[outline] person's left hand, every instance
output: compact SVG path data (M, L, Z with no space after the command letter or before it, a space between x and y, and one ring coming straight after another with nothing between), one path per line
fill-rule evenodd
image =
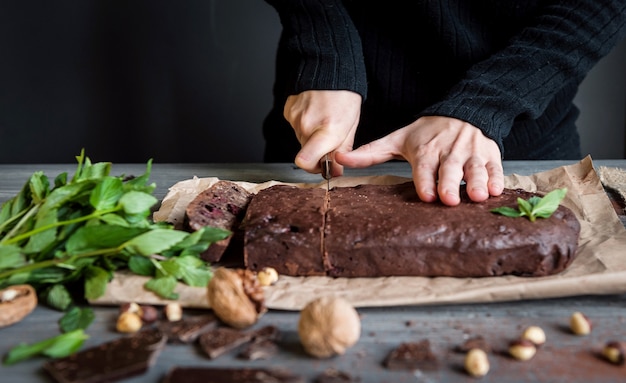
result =
M405 159L410 163L416 191L422 201L433 202L438 198L446 205L452 206L460 204L460 184L463 179L466 183L466 189L470 199L476 202L484 201L491 195L495 196L502 193L504 186L504 178L500 151L496 142L487 137L476 127L466 122L453 118L437 116L429 116L420 118L411 124L399 129L380 139L371 142L349 152L337 152L334 159L344 166L361 168L395 159Z

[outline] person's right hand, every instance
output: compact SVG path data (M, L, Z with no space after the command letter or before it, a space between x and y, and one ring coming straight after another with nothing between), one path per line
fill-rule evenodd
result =
M294 129L296 136L302 147L295 159L295 165L311 173L317 173L321 172L320 161L324 155L338 150L343 152L347 152L353 149L354 138L359 121L362 98L359 94L344 90L309 90L296 95L289 96L284 106L284 116ZM333 176L343 175L343 167L333 160L333 168L331 172Z

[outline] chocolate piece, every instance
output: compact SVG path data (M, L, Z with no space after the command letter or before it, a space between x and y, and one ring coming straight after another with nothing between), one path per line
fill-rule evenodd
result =
M325 201L326 190L319 188L302 188L286 185L276 185L261 191L254 196L249 204L242 226L245 232L244 237L244 261L248 269L257 271L270 264L279 274L292 275L325 275L325 268L321 257L322 249L322 239L324 223Z
M334 369L327 369L322 373L315 378L314 383L356 383L361 381L361 379L357 377L353 377L349 374L345 372Z
M174 367L166 375L162 383L222 383L226 382L249 383L303 383L306 381L301 377L293 374L286 370L280 369L258 368L243 368L239 369L233 368L190 367L189 367Z
M247 345L238 355L239 359L252 360L265 360L270 358L276 354L279 350L278 345L273 341L269 339L261 339L259 340L255 340Z
M272 340L274 341L280 339L280 333L279 329L275 326L271 325L267 325L256 330L252 332L253 339L256 341L268 339L266 340Z
M168 338L168 342L173 343L193 343L199 336L199 335L218 326L219 321L214 314L205 314L203 315L190 316L184 317L178 321L169 321L165 320L158 323L158 327Z
M388 354L384 362L384 366L389 369L396 370L433 370L437 368L438 364L437 357L432 353L429 340L423 340L418 342L406 342L402 344Z
M205 261L212 262L219 261L232 241L233 245L238 244L242 247L242 234L238 229L252 195L242 187L231 181L218 181L195 197L186 208L185 217L185 225L188 230L195 231L206 226L211 226L229 230L234 233L227 238L211 244L207 250L200 255Z
M166 336L157 329L148 329L139 332L131 336L119 338L109 342L81 351L70 356L49 361L44 364L43 368L59 383L75 383L110 382L115 381L144 373L155 361L160 352L165 345L167 340Z
M223 354L238 347L239 346L252 340L252 335L250 332L246 332L227 327L218 327L218 328L202 333L199 337L199 343L202 349L211 360Z
M456 207L445 206L439 202L427 203L420 201L411 182L394 185L361 185L354 187L335 187L328 192L330 201L327 205L324 189L307 189L284 186L265 189L255 195L249 205L245 219L245 264L251 270L259 270L264 267L273 267L282 274L295 276L322 275L337 277L423 276L480 277L508 275L529 276L544 276L561 272L574 260L581 225L571 210L561 205L549 218L531 221L525 217L513 218L490 212L494 208L504 206L517 207L517 198L527 199L538 194L519 190L505 189L503 193L480 203L471 202L463 186L461 192L462 202ZM319 242L319 229L323 226L323 244Z

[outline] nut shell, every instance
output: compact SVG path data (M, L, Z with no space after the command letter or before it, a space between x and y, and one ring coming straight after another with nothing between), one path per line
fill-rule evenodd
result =
M31 286L26 284L10 286L0 291L0 314L0 327L8 326L18 322L24 318L34 310L38 301L35 289Z
M345 299L336 297L321 297L310 302L301 310L298 326L298 331L301 342L306 352L310 355L319 358L327 358L336 355L344 354L346 350L357 342L360 336L361 326L358 313Z
M235 270L220 267L215 270L211 279L208 285L207 292L208 301L215 314L221 321L234 328L242 329L253 325L266 310L264 303L264 293L254 273L248 270L239 269Z

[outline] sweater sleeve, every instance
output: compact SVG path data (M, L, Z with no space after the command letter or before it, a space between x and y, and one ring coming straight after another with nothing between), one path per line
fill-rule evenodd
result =
M286 54L294 65L284 69L289 71L288 78L284 91L287 95L299 93L306 90L349 90L358 93L365 99L367 92L367 81L362 49L359 35L341 1L342 0L266 0L278 13L283 29L281 38L287 50Z
M454 85L443 100L423 110L420 115L440 115L458 118L479 127L487 136L495 140L502 147L502 141L508 135L515 120L519 118L536 118L540 116L557 92L565 86L581 82L590 69L620 41L626 31L626 2L622 0L564 0L558 1L547 1L530 23L511 39L505 47L486 59L472 66L461 81Z

